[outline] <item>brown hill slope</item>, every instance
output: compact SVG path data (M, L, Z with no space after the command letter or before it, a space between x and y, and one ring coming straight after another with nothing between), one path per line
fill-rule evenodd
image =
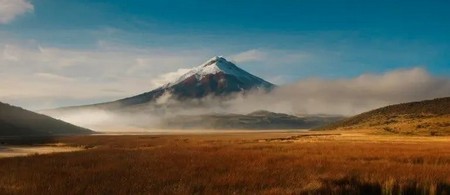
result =
M450 97L445 97L432 100L428 100L417 102L405 103L394 105L392 105L366 112L328 126L322 129L331 129L348 130L363 129L378 130L386 132L407 134L438 135L450 135Z
M93 133L93 131L70 124L63 121L59 120L43 115L39 114L17 107L6 104L0 102L0 136L44 136L57 135L80 134L88 134Z

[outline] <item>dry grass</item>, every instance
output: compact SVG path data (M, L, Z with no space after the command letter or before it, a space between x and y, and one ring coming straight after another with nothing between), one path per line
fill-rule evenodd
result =
M92 149L78 152L0 159L0 194L18 193L23 194L210 194L294 194L304 193L321 194L339 193L384 194L435 194L450 193L450 138L445 137L433 138L386 136L353 136L342 134L336 134L333 130L333 134L316 136L301 136L297 133L230 134L146 136L142 135L126 136L88 136L57 139L53 141L88 147L97 146Z
M407 103L388 106L363 113L339 122L320 128L323 130L352 130L369 129L376 133L382 133L408 135L449 136L450 134L450 97Z
M446 136L450 135L450 114L438 116L431 115L411 116L407 115L401 116L376 116L355 125L335 128L342 130L350 130L371 129L375 133L386 133L408 135L417 135L440 136Z

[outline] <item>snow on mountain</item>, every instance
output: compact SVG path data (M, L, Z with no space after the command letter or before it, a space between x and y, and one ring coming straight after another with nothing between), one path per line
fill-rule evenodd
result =
M193 68L185 74L183 75L173 82L167 84L168 87L173 86L180 83L185 80L193 76L198 80L202 80L205 76L210 75L214 75L220 73L231 75L236 76L234 77L245 79L250 81L253 80L257 80L254 82L260 82L265 85L269 86L273 84L271 84L241 69L231 62L227 61L224 57L220 56L215 56L207 61L201 65Z
M223 56L215 56L199 66L193 68L183 75L173 81L166 84L152 91L135 96L116 101L124 105L132 105L150 102L159 102L158 99L163 96L168 96L179 100L200 98L208 96L226 96L232 94L232 93L243 92L254 89L270 91L274 86L273 84L251 74L235 65L231 62L227 61Z
M268 91L275 87L273 84L253 75L238 67L231 62L227 61L224 57L216 56L202 64L189 70L189 71L173 81L163 85L160 87L145 93L111 102L89 105L99 108L119 108L146 103L152 103L156 105L162 105L171 100L172 99L181 100L196 99L208 96L223 97L236 93L240 93L255 89ZM70 108L81 108L86 106L78 106Z

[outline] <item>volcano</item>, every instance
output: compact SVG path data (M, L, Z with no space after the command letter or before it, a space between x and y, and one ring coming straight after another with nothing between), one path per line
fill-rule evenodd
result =
M247 72L237 66L233 63L220 56L215 56L201 65L191 69L186 73L175 80L149 92L116 101L123 105L133 105L151 102L154 101L165 94L170 94L170 97L179 100L202 98L208 96L226 96L235 93L243 93L250 90L263 90L267 91L271 90L274 86L273 84Z
M45 114L70 121L77 117L96 113L105 114L101 111L107 111L107 121L98 122L99 126L90 126L94 129L109 130L117 125L121 128L168 129L293 129L300 129L316 127L333 122L341 118L335 117L318 117L314 116L298 117L286 114L263 111L253 112L249 114L238 114L225 112L227 105L226 101L239 95L257 91L263 94L273 89L275 85L256 76L240 68L233 63L220 56L216 56L202 64L189 70L179 77L151 91L134 96L105 103L82 106L68 107L45 111ZM110 113L112 119L108 118ZM72 121L76 123L80 121Z
M94 106L98 108L111 108L135 106L140 104L149 103L156 103L158 99L165 97L175 99L179 101L197 99L203 98L208 96L219 97L226 97L232 94L239 93L245 93L252 90L256 90L269 91L275 87L275 85L256 76L238 67L238 66L221 56L215 56L199 66L193 68L178 78L155 89L145 93L111 102L102 103L88 106ZM87 106L78 106L74 107L61 108L63 109L80 108Z

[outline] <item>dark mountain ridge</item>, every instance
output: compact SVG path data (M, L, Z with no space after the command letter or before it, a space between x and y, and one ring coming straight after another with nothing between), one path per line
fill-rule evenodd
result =
M36 113L17 107L6 104L0 102L0 136L44 136L63 135L86 134L90 134L94 133L93 131L80 127L70 124L66 122L49 117L48 116Z

